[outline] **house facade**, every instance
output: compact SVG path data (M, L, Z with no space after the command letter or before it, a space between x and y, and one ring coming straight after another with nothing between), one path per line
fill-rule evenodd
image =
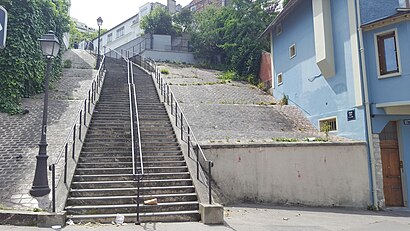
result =
M168 9L171 13L175 13L181 6L176 4L175 0L168 0L168 7L160 3L156 2L155 3L149 2L143 5L139 9L139 13L131 17L123 22L112 28L100 36L100 46L103 47L107 46L112 49L115 49L134 40L138 38L142 35L144 31L140 28L140 23L143 17L147 15L156 7L163 7ZM92 41L94 45L95 50L97 49L98 37Z
M393 206L409 206L410 166L410 92L407 88L410 83L410 0L389 0L385 1L361 0L290 0L283 10L263 33L271 37L272 81L272 94L278 99L287 97L289 103L300 108L318 129L338 136L368 142L370 189L369 203L376 207Z
M229 4L229 0L192 0L187 6L183 7L186 8L193 12L199 12L203 10L208 6L213 5L223 7L228 5Z

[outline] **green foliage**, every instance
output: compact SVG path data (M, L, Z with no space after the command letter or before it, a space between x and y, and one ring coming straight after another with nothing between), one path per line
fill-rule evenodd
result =
M68 11L68 4L63 0L0 0L0 5L4 6L8 12L8 20L7 43L5 48L0 51L0 111L7 112L11 114L15 114L21 112L19 107L22 97L28 97L33 94L43 91L43 84L44 77L45 61L42 55L38 39L50 30L53 30L62 43L63 33L68 31L68 24L69 20ZM55 58L51 75L52 80L57 78L61 72L61 51L59 57Z
M184 8L180 11L182 12L176 13L173 17L173 21L176 27L182 32L186 32L191 31L192 28L193 18L192 12L188 9L186 8Z
M72 66L72 61L67 59L68 60L64 60L63 63L63 68L71 68Z
M280 101L279 100L279 105L283 105L281 106L285 105L289 105L288 104L289 97L287 95L283 94L283 95Z
M241 76L256 75L258 71L260 63L260 54L263 49L269 49L267 38L258 38L276 15L273 11L276 7L278 1L266 0L256 0L252 1L234 0L230 6L220 8L214 7L208 7L203 11L196 14L194 20L194 27L191 34L193 47L197 57L203 59L212 64L223 64L229 70L234 70Z
M147 15L142 18L141 23L141 27L144 31L144 33L149 34L171 35L175 35L176 31L172 24L172 17L168 11L165 8L161 7L156 7Z
M161 69L161 73L164 74L168 75L169 73L170 72L166 69Z
M300 140L293 138L272 138L273 141L280 142L297 142Z
M227 72L223 72L223 74L218 77L218 78L222 80L231 81L237 78L236 75L237 75L235 71L225 71Z
M96 38L98 37L98 31L90 32L81 32L76 28L76 24L75 23L73 20L70 20L69 28L70 40L70 47L73 48L74 44L75 43L79 43L82 41L92 41ZM103 34L108 30L106 29L101 29L100 33Z

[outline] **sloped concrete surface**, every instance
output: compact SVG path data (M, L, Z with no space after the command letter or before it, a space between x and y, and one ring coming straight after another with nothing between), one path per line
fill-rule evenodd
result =
M300 109L294 106L280 105L280 99L276 99L272 96L252 85L241 81L222 81L219 77L223 73L215 70L200 69L185 65L169 64L161 63L160 70L168 70L170 74L161 74L167 84L169 84L188 120L199 142L205 144L225 143L229 144L258 143L263 143L276 142L279 140L289 140L294 139L299 141L303 141L308 137L325 138L325 134L319 132L312 125ZM331 140L335 141L346 140L341 138L331 137Z
M36 156L38 153L38 145L40 138L43 104L43 94L39 94L27 99L23 99L22 108L30 110L28 114L11 116L4 113L0 113L0 209L10 209L31 210L34 208L41 208L46 209L50 202L50 195L40 199L33 198L29 194L34 176L36 161ZM63 56L64 60L70 59L73 64L73 68L63 70L63 76L57 81L50 83L48 130L47 139L48 145L47 149L48 159L48 164L52 163L59 154L76 117L78 111L96 73L93 69L94 57L85 51L77 50L67 50ZM59 176L61 166L57 166L57 176ZM51 181L51 173L48 180Z

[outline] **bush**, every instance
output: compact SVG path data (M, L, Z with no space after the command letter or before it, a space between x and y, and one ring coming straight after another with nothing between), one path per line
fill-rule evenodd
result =
M167 75L169 74L169 71L166 69L161 69L161 73Z
M72 66L72 61L70 60L64 60L63 64L63 68L71 68Z
M61 0L32 0L28 1L2 0L0 4L5 7L8 12L8 21L7 42L6 46L0 53L0 111L7 112L11 114L15 114L21 112L20 108L21 98L29 96L43 91L43 85L45 65L45 61L42 55L38 39L50 30L54 30L62 45L63 33L68 31L69 20L68 11L68 5L67 1ZM61 51L59 56L54 59L52 67L51 80L55 80L61 73Z

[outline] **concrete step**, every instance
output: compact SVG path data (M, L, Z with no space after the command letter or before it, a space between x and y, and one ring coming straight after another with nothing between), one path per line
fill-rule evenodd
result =
M117 205L88 205L70 206L66 206L65 210L70 214L76 215L85 214L103 214L118 213L122 214L135 212L138 205L136 204L121 204ZM199 203L196 201L187 201L185 202L169 202L159 203L156 205L149 205L139 204L140 212L161 212L178 211L182 211L199 210Z
M138 188L133 187L131 188L115 188L93 189L70 189L70 193L71 197L85 197L108 196L131 196L136 195ZM195 193L195 189L193 185L189 186L180 186L158 187L140 187L140 191L141 195L162 194L174 194Z
M191 211L177 211L169 212L141 213L139 214L140 218L140 222L144 223L147 222L186 222L190 221L192 222L200 220L200 214L196 209ZM93 214L89 215L69 215L68 218L72 219L76 223L82 222L80 223L94 222L111 224L116 219L116 214ZM128 213L124 214L125 219L124 223L135 223L137 218L137 213Z
M100 205L127 204L135 204L137 200L138 196L136 195L131 195L129 196L112 196L90 197L69 197L67 201L67 205L70 206L83 205L87 204ZM189 201L194 201L198 199L196 193L182 193L180 194L169 194L147 195L140 195L139 201L142 201L151 199L156 198L159 203L176 202Z
M87 189L108 188L128 188L137 187L138 185L137 181L131 180L129 181L80 181L72 182L71 187L73 189ZM187 186L192 185L192 179L163 179L159 180L140 180L140 187L157 187L178 186Z
M132 174L102 174L100 175L74 175L73 181L121 181L134 180L134 175ZM174 179L190 179L190 175L189 172L175 172L173 173L148 173L144 174L143 179L148 180Z

